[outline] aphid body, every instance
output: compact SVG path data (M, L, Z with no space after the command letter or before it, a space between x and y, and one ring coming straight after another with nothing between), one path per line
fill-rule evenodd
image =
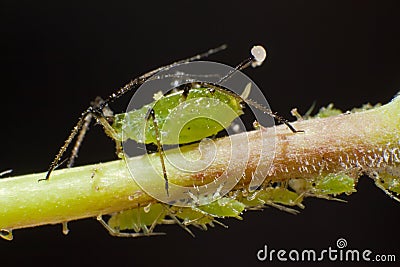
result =
M154 124L149 122L146 117L151 108L154 112L154 117L157 121L157 126L160 130L160 139L162 144L184 144L199 141L205 138L216 134L229 126L234 119L243 113L242 99L219 87L208 84L190 84L191 87L186 97L182 95L186 92L181 90L164 96L159 99L136 110L131 111L127 113L117 114L114 118L114 122L112 126L117 135L117 140L124 141L129 138L140 143L157 143L157 132ZM172 110L176 116L171 116ZM193 121L191 117L197 117Z
M306 196L311 196L329 199L331 199L331 196L335 196L343 193L350 194L356 191L355 189L356 179L344 173L331 173L321 176L317 177L313 179L306 179L298 178L290 179L288 183L293 190L299 194Z

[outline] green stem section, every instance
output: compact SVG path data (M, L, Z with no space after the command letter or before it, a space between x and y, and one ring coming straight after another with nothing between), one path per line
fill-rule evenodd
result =
M349 171L356 177L364 173L389 171L399 173L400 143L400 96L382 107L350 114L343 114L333 117L302 120L293 123L293 127L305 133L292 133L284 126L276 126L276 131L265 129L239 134L247 137L249 146L246 153L241 145L233 147L233 153L238 155L245 154L247 159L245 166L233 166L231 171L233 175L238 174L242 177L235 189L247 188L253 174L259 166L267 166L265 174L266 180L284 181L294 178L310 179L316 176L334 172ZM9 230L48 224L55 224L73 220L107 214L145 205L156 201L144 192L134 181L124 159L115 161L54 171L49 181L37 181L45 177L45 173L31 174L16 177L0 179L0 229ZM168 165L167 170L171 183L185 186L202 185L210 182L223 173L230 160L232 147L229 138L222 138L214 141L217 157L211 166L204 171L193 173L187 173ZM146 176L149 186L162 178L153 170L160 170L158 155L130 158L130 166L134 166L136 175ZM192 159L207 156L207 149L200 154L197 145L182 147L182 151L173 151L166 153L173 158L181 152L183 156ZM275 144L275 154L260 150L260 141L261 133L264 142ZM153 192L163 193L164 188L154 185ZM202 160L192 162L196 164Z

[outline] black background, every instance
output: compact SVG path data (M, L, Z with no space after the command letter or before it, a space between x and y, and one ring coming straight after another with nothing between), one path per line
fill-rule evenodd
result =
M196 3L180 2L131 1L127 4L114 4L98 1L75 4L68 2L24 2L0 1L0 16L1 108L2 112L0 170L12 168L16 174L44 171L81 113L95 96L106 96L131 78L153 68L194 54L226 42L230 49L210 58L233 66L248 56L251 45L261 43L270 51L268 61L262 68L245 70L264 92L272 108L290 119L290 109L297 106L303 114L315 100L318 108L332 102L339 108L346 110L367 102L388 102L400 88L400 39L399 6L393 1L295 1L231 2L217 3L202 1ZM336 240L341 237L346 238L350 248L370 249L376 253L395 254L400 261L398 213L400 206L375 187L371 179L363 176L357 188L359 192L347 197L348 204L310 199L305 200L306 209L296 216L269 208L261 212L246 212L243 220L223 220L230 228L216 227L205 232L194 229L195 239L177 226L166 226L159 229L167 232L167 236L135 239L122 239L111 237L93 218L70 223L70 234L63 237L60 225L16 230L12 242L0 241L0 264L7 266L22 264L62 265L161 266L214 266L273 265L279 262L261 263L256 260L256 252L266 243L272 248L297 249L335 247ZM114 159L114 146L99 127L94 127L88 135L77 163L84 164ZM116 110L122 110L131 97L127 96L112 107Z

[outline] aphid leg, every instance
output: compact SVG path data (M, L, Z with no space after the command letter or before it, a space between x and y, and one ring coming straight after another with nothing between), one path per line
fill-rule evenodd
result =
M384 186L384 181L382 180L381 179L377 173L376 173L372 175L374 175L374 177L375 183L377 187L384 191L388 196L396 201L400 202L400 199L391 191Z
M63 155L66 151L69 146L78 134L78 138L74 146L75 152L73 152L70 158L70 163L72 158L72 164L69 164L71 167L73 163L83 139L84 135L85 135L89 125L91 120L93 116L102 124L105 131L107 135L108 135L116 141L117 151L118 152L122 151L122 144L117 140L117 136L114 130L108 122L106 118L101 111L91 106L84 112L82 114L76 125L71 132L69 136L51 164L45 178L37 180L39 181L48 180L52 171L62 164L65 160L60 164L59 163ZM84 126L87 124L88 126ZM81 131L83 128L83 132Z
M181 101L182 102L186 101L188 95L191 89L192 88L190 82L189 84L185 84L181 87L184 87L182 88Z
M181 223L186 227L192 225L202 230L207 230L207 224L203 223L197 223L204 219L210 219L210 220L209 224L216 220L215 219L213 216L206 213L194 207L193 206L192 210L200 212L202 214L200 217L193 219L186 219Z
M249 105L250 105L258 109L263 112L263 113L271 116L275 119L281 123L285 124L290 130L294 133L304 132L304 130L297 130L293 127L289 121L275 112L273 112L269 109L254 101L250 99L245 99L244 101Z
M165 235L165 233L155 233L151 232L147 233L123 233L111 227L103 220L102 215L98 215L97 218L97 219L104 228L108 231L110 235L118 237L139 237L148 236Z
M391 198L398 202L400 202L400 200L396 195L389 190L380 185L376 185L381 189Z
M79 149L82 143L87 131L89 130L89 127L93 117L94 116L90 113L85 116L83 124L81 130L80 130L75 143L68 161L67 166L68 168L72 167L76 158L78 157Z
M193 225L200 228L200 229L207 230L203 225L197 224L195 223L206 217L208 215L202 215L202 216L195 219L189 220L185 220L181 223L186 226L191 225Z
M338 201L338 202L342 202L346 203L347 201L345 200L330 196L331 195L327 195L315 193L309 192L305 192L304 195L306 197L313 197L322 199Z
M228 228L228 226L219 221L214 218L213 222L225 228Z
M162 169L163 175L165 182L165 187L167 195L168 197L169 195L169 190L167 173L164 159L165 157L164 151L160 139L161 137L157 121L154 110L151 107L146 115L146 119L147 121L151 118L155 130L157 147L157 151L159 154Z
M158 222L161 217L162 215L163 217L163 213L160 213L154 221L148 230L148 233L153 233L154 229Z
M291 124L288 120L274 112L272 112L271 110L270 115L281 123L285 124L292 132L293 133L298 133L303 132L304 134L304 130L296 130Z
M297 206L303 209L306 207L301 203L304 197L306 197L306 193L304 192L303 192L299 194L297 198L296 198L294 202L295 202Z
M77 123L64 143L64 144L60 149L58 153L51 164L50 165L47 173L45 178L39 179L38 181L48 180L50 177L50 175L54 169L56 169L59 165L59 163L63 155L78 133L82 127L85 122L86 117L87 115L92 113L94 108L90 107L87 110L82 113Z
M118 157L123 158L124 156L122 144L122 141L120 141L118 136L116 132L112 126L110 124L107 118L102 113L98 112L93 112L94 116L97 120L97 122L101 124L103 128L105 133L111 138L115 141L116 149L116 153Z
M78 156L79 150L82 144L84 138L88 130L89 130L90 124L93 118L93 114L89 112L84 119L84 122L82 126L76 139L74 147L72 149L71 154L68 161L67 166L69 168L73 166L75 160ZM104 101L101 97L96 97L94 101L90 102L93 109L97 109ZM104 106L102 110L102 115L106 117L112 116L113 114L112 110L107 106Z
M168 216L170 217L181 227L193 237L195 237L195 236L191 230L184 224L175 216L173 211L171 211L167 206L166 208L168 212Z
M278 209L295 215L299 213L299 211L294 209L289 208L279 204L275 203L271 201L267 201L265 204L273 207Z
M62 157L76 136L84 125L88 115L96 111L101 113L102 110L108 106L108 104L113 102L128 92L134 90L138 89L141 85L160 71L168 69L180 64L202 59L207 57L222 50L226 49L227 45L223 45L209 50L205 52L183 60L178 61L168 65L163 66L148 72L138 77L133 79L128 83L112 94L107 98L96 108L90 107L82 113L80 118L61 148L50 165L47 173L45 178L37 180L39 181L48 180L53 170L57 168ZM117 144L117 149L121 150L120 144Z
M272 117L281 123L285 124L290 130L294 133L304 132L304 130L296 130L291 124L288 120L281 116L276 112L275 112L252 100L247 98L244 98L224 89L222 89L216 86L212 86L214 87L209 87L209 90L212 95L216 90L224 91L222 92L227 93L234 97L239 98L245 102L245 103L258 109L263 112L263 113ZM250 90L246 87L243 93L244 96L248 94L246 91Z

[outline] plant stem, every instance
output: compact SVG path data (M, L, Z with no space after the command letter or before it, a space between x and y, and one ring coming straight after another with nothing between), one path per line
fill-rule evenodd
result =
M248 136L249 144L249 156L242 179L236 186L236 189L247 187L261 159L261 166L265 166L267 180L285 181L292 178L303 178L308 179L326 173L345 171L353 171L354 177L376 170L398 170L400 162L400 96L382 107L351 114L342 114L338 116L297 121L292 124L296 129L304 130L304 133L293 133L285 126L276 126L276 133L270 128L262 130L263 140L269 144L276 144L275 155L267 151L260 152L260 130L239 134ZM145 205L156 200L143 192L133 179L123 159L109 162L54 171L49 181L38 182L46 173L31 174L15 177L0 179L0 229L9 230L48 224L56 224L78 219L98 216ZM187 186L209 183L223 172L230 160L231 144L228 137L215 140L217 155L216 161L205 171L189 174L167 165L167 169L171 183ZM162 179L154 171L154 163L158 169L158 156L154 154L149 156L137 157L130 159L137 175L142 175L150 182ZM183 155L192 158L199 156L197 144L182 148ZM247 155L246 147L238 146L234 148L234 155ZM232 172L241 175L244 170L234 166ZM173 157L177 155L179 151L175 150L167 153ZM154 187L156 192L165 188ZM206 150L201 153L208 154Z

